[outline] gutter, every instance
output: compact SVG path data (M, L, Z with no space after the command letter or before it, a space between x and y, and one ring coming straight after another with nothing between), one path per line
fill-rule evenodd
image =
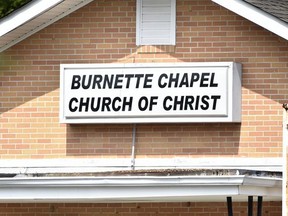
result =
M4 178L0 179L0 188L8 187L12 186L14 187L31 186L29 187L39 186L48 187L53 186L57 187L74 186L99 186L103 187L116 186L143 186L141 187L150 186L152 187L157 186L180 186L188 185L192 186L215 185L243 185L245 176L213 176L209 177L187 176L172 176L174 177L166 176L162 177L130 176L112 177L52 177L29 177Z
M252 196L264 196L265 200L280 201L282 192L281 189L282 180L277 178L250 177L243 175L237 176L154 176L150 177L144 176L99 177L72 177L42 178L37 177L29 178L4 178L0 179L0 203L29 202L38 202L42 203L57 202L79 203L84 202L99 203L106 202L165 202L169 201L178 202L224 202L227 196L233 197L234 201L246 201L247 195Z

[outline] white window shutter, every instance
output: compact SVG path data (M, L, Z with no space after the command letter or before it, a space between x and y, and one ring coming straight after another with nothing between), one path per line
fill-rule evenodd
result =
M175 45L176 29L176 0L137 0L137 8L136 45Z

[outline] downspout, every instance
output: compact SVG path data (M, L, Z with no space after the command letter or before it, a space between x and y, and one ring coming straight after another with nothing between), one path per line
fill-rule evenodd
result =
M131 170L135 170L135 150L136 134L136 124L133 124L132 136L132 140L131 155Z
M287 116L288 104L283 104L283 121L282 130L283 128L282 135L282 142L283 140L282 146L283 150L282 151L282 159L283 159L282 163L283 169L282 191L282 216L287 216L287 195L286 197L287 191L287 187L286 189L287 181L287 145L288 147L287 138L288 134L287 127Z

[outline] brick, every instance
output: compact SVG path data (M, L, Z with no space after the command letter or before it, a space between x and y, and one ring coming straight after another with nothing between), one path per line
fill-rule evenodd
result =
M182 0L177 2L177 33L176 46L153 46L135 47L135 2L131 1L121 2L100 0L92 3L83 10L77 11L30 37L8 50L2 58L8 61L9 66L0 66L1 76L0 94L1 100L1 119L0 128L7 128L1 135L10 143L22 143L23 147L35 143L34 148L40 148L41 144L51 142L51 138L61 134L67 139L52 139L56 146L50 151L42 150L41 155L32 151L23 150L21 156L16 152L8 151L8 155L0 157L20 158L54 157L65 158L67 152L83 156L93 149L87 145L95 141L101 145L97 151L97 156L105 156L118 157L128 154L132 137L110 125L104 126L111 129L110 133L106 133L103 128L93 125L81 125L75 130L70 130L67 126L58 124L58 109L59 63L104 63L127 62L183 62L206 61L234 61L243 63L243 91L242 95L243 105L243 120L241 125L216 126L211 133L211 124L181 124L175 126L161 124L157 126L139 127L137 131L137 153L139 157L153 156L161 154L166 157L200 155L208 156L212 153L218 156L222 155L221 146L225 141L225 152L235 156L245 156L250 152L261 152L257 154L249 154L258 157L281 156L281 148L274 149L270 146L281 146L281 139L277 139L281 134L281 103L286 100L287 87L287 42L276 37L252 23L208 1L194 0L193 7L191 2ZM248 146L242 149L228 148L235 144L235 140L239 140L238 146ZM181 139L176 138L180 131L189 131L181 134ZM100 133L92 133L88 130L100 130ZM263 141L263 146L257 146L259 141ZM271 144L272 136L276 139ZM270 133L271 129L277 133ZM15 134L16 139L10 134ZM67 146L65 151L62 146ZM197 133L193 132L197 127Z

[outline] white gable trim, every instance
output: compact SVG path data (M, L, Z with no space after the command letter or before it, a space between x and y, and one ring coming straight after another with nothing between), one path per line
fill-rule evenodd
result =
M12 13L11 15L6 18L3 18L3 21L0 22L0 27L1 25L0 32L0 37L4 35L22 25L40 14L41 14L63 1L64 0L48 0L50 1L44 0L35 0L37 1L33 1L22 9L19 10L19 12Z
M288 40L288 24L261 10L241 0L211 0L214 2L241 16L272 32L285 39Z
M9 16L2 19L0 23L0 52L2 52L14 45L20 42L28 37L50 25L84 6L93 1L93 0L54 0L35 0L22 8L16 11Z

